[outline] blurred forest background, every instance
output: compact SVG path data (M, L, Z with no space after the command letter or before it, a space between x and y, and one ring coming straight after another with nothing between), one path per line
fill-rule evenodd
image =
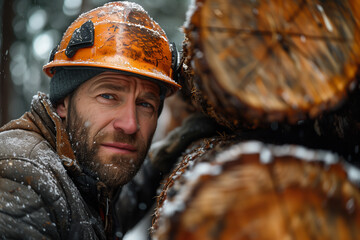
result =
M0 47L1 51L0 68L0 126L12 119L20 117L23 113L29 109L30 103L33 95L40 91L48 93L49 78L42 71L42 66L47 63L50 51L58 44L61 39L63 33L70 24L81 13L102 5L107 2L112 2L108 0L57 0L53 1L43 0L0 0L0 8L1 20L0 29ZM186 12L188 8L190 0L131 0L143 6L153 19L159 23L166 32L169 39L177 44L178 49L181 49L181 45L184 37L181 28L185 20Z

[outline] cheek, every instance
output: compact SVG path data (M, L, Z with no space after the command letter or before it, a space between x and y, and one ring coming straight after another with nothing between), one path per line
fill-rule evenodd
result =
M86 116L82 119L85 119L84 123L84 127L88 128L90 133L94 133L99 132L99 131L107 126L111 120L107 115L105 112L97 112L89 111L83 113L83 116Z
M98 136L101 131L102 128L98 119L96 115L86 114L88 116L84 117L82 126L80 126L78 127L84 128L87 134L86 139L88 145L91 146L93 145L96 140L95 138Z
M144 138L148 139L152 137L156 129L157 125L157 118L156 121L145 121L141 123L140 124L140 131L141 131Z
M106 135L107 130L106 126L103 126L94 120L89 120L85 122L85 127L87 128L88 134L88 140L90 145L92 145L102 138L102 136Z

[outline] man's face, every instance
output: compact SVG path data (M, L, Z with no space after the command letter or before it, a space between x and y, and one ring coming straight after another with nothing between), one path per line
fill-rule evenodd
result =
M80 86L72 96L65 99L63 106L67 113L65 117L67 128L74 151L77 158L81 165L92 173L110 187L115 187L127 183L136 173L142 164L150 145L157 123L158 111L160 102L159 91L159 87L155 83L134 77L125 76L118 73L105 72L87 81Z

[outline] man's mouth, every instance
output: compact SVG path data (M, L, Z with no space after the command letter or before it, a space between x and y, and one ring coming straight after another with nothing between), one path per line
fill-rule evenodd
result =
M136 147L130 144L125 143L111 142L105 142L107 143L102 143L100 146L106 150L109 151L120 154L124 154L135 153L136 151Z

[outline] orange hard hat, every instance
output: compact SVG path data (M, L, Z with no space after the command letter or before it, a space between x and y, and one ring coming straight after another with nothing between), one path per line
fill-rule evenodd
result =
M135 3L127 2L111 2L94 9L79 16L67 29L58 47L54 49L50 57L50 62L43 67L44 72L50 77L53 77L57 67L92 67L106 69L117 70L129 74L133 74L141 78L157 80L164 84L169 90L167 95L170 95L182 87L172 79L176 67L174 63L177 59L173 47L169 42L165 33L162 29L147 13L141 6Z

